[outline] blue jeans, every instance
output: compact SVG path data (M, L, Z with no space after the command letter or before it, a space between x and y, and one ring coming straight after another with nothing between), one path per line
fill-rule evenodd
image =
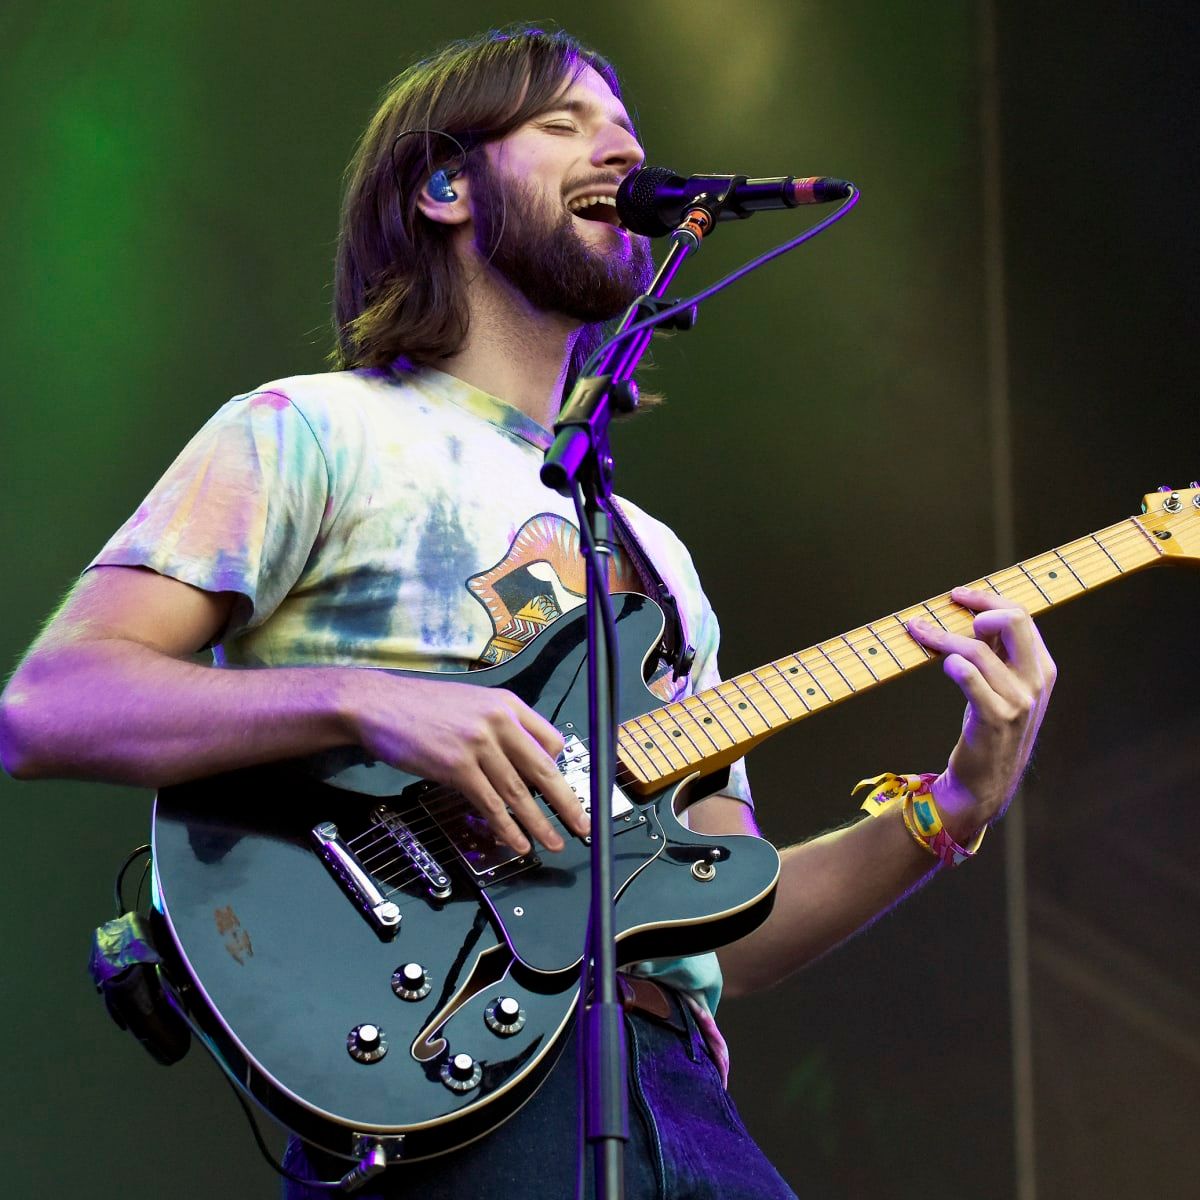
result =
M629 1062L630 1139L626 1145L626 1200L796 1200L795 1195L748 1134L720 1078L687 1006L673 996L674 1015L664 1021L635 1010L625 1013ZM533 1098L499 1129L451 1154L390 1169L373 1185L354 1195L362 1200L492 1200L524 1197L569 1200L575 1195L578 1105L575 1037L572 1033L559 1061ZM284 1161L289 1170L306 1178L337 1178L349 1165L309 1150L293 1138ZM326 1200L331 1194L288 1182L283 1189L284 1200ZM590 1146L587 1151L586 1197L594 1197Z

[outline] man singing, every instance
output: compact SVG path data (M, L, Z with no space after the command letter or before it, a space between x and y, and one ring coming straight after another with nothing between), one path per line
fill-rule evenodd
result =
M456 43L398 77L362 137L349 170L335 270L336 371L276 380L219 408L101 552L31 649L4 693L1 730L4 768L19 778L80 777L154 787L346 746L462 793L501 842L522 854L539 843L549 863L588 823L556 767L561 731L511 693L437 678L506 660L560 614L581 603L584 588L574 507L539 483L538 471L562 397L609 321L646 288L652 274L648 241L621 228L613 202L619 183L644 160L612 67L562 33L522 31ZM967 717L944 771L931 780L896 780L896 799L873 817L783 851L775 907L764 925L716 953L636 964L626 990L631 1113L626 1192L630 1197L786 1197L794 1194L749 1139L724 1088L724 1044L713 1020L719 996L765 989L840 943L942 866L967 857L1014 793L1053 687L1054 667L1028 614L997 595L959 590L953 599L976 614L973 637L913 623L911 637L942 661L967 700ZM571 1196L576 1174L576 1054L569 1048L534 1098L496 1131L447 1155L388 1168L369 1194L421 1197ZM623 501L635 535L675 595L696 661L686 676L659 669L649 685L666 702L717 683L718 628L685 548L665 526ZM715 836L758 832L744 770L736 764L724 789L689 809L690 828ZM348 1165L292 1142L287 1168L307 1178L336 1178ZM624 548L611 568L611 590L646 590ZM421 669L427 678L401 677L370 668ZM188 657L212 646L216 670ZM913 797L938 828L913 821ZM321 1194L293 1183L290 1197Z

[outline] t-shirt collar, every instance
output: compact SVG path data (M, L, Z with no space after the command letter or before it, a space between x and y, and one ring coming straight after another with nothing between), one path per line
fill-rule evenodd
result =
M468 411L479 418L543 451L553 443L553 434L516 407L453 376L433 368L423 367L411 378L417 386Z

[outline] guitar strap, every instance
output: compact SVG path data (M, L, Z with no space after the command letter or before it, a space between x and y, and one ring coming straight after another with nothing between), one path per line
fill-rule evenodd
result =
M677 680L691 671L695 656L695 647L688 644L678 604L673 595L642 545L615 496L609 502L616 536L634 568L647 595L659 604L666 618L663 636L658 647L659 660L672 668L672 678Z

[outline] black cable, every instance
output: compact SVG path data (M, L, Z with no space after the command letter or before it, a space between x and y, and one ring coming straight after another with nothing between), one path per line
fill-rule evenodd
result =
M123 861L116 874L114 881L114 894L115 915L119 918L129 911L124 902L123 891L123 882L126 872L135 859L144 854L150 854L152 848L148 843L139 846L129 853Z
M151 871L153 864L153 858L148 856L140 877L135 895L135 909L139 912L141 909L142 894L147 878Z
M307 1179L294 1174L277 1162L264 1142L254 1114L234 1081L226 1071L222 1070L222 1074L229 1084L250 1126L252 1135L257 1146L263 1157L276 1173L289 1181L320 1190L334 1191L341 1188L341 1181L324 1181Z
M744 264L704 289L620 331L604 341L591 355L579 373L579 379L590 375L602 355L621 342L646 329L652 329L687 309L705 301L760 267L807 242L837 222L857 204L860 193L853 185L849 185L849 194L829 216L809 227L796 237L776 246Z

